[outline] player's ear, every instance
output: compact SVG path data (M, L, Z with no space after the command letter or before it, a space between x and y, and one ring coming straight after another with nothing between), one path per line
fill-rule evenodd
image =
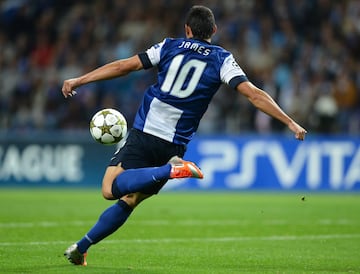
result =
M190 25L189 27L186 23L185 25L185 34L187 38L191 38L193 36L192 31L190 27Z
M213 30L213 36L217 31L217 25L214 25Z

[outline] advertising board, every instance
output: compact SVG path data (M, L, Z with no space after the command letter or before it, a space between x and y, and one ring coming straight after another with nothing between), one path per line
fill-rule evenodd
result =
M187 179L173 180L164 187L169 190L282 190L360 191L360 139L353 137L310 137L304 143L287 136L272 135L266 136L252 135L242 136L198 136L189 144L185 158L197 163L205 174L204 180ZM59 186L64 187L100 186L103 173L116 147L112 146L104 146L94 142L87 134L71 135L52 134L39 138L35 135L24 137L3 138L0 144L0 186Z

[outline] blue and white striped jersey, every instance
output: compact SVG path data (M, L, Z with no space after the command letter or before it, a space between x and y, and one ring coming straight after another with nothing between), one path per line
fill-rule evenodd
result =
M158 70L158 82L147 89L144 95L143 101L137 113L134 123L134 128L176 144L186 144L191 140L197 129L200 121L214 95L222 83L228 84L234 88L241 82L248 81L246 76L233 57L231 53L222 48L200 40L180 38L174 39L167 38L160 43L153 46L145 52L139 55L145 69L157 66Z

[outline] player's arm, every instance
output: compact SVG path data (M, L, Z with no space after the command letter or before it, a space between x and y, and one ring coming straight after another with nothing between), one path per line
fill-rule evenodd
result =
M62 92L65 98L73 95L73 91L78 87L85 84L101 80L105 80L114 78L126 75L131 72L139 70L143 68L143 65L138 55L125 59L118 60L104 65L88 73L76 78L69 79L64 81L62 89Z
M245 81L237 85L236 89L243 95L247 97L250 102L257 108L267 114L277 119L287 125L289 129L295 133L296 139L300 140L304 140L307 131L299 125L286 114L273 99L269 94L258 88L249 81Z

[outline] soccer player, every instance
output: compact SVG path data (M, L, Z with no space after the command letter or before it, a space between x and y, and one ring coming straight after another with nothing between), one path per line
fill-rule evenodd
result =
M230 52L218 46L211 44L211 38L217 29L212 11L205 6L193 6L187 14L185 25L185 38L167 38L144 52L126 59L122 59L107 64L79 77L65 80L62 89L64 97L74 96L76 87L92 82L126 75L133 71L158 67L158 81L145 91L142 103L138 110L135 120L124 145L114 154L104 174L102 185L102 193L105 199L118 201L102 213L97 222L82 239L68 248L64 254L72 264L86 265L86 256L88 248L114 232L124 224L135 207L145 199L157 193L169 179L190 177L202 179L203 175L200 169L193 163L182 159L186 150L186 146L193 136L214 94L223 82L244 95L255 107L286 124L298 140L304 140L306 131L285 113L269 95L251 83Z

